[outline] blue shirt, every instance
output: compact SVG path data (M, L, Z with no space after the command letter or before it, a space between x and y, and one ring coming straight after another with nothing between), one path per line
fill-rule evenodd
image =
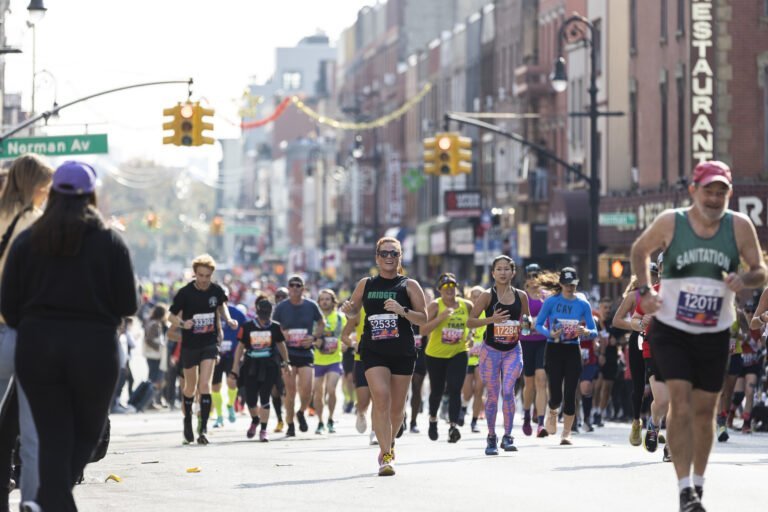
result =
M224 320L222 321L223 339L221 346L220 353L223 355L229 355L238 341L238 333L242 327L248 320L244 314L234 306L230 305L227 305L231 318L238 322L238 329L231 329Z
M577 331L582 322L586 324L589 334L585 339L597 337L597 331L592 314L591 306L586 300L576 297L572 299L566 299L560 293L546 299L538 315L535 328L540 333L547 337L547 343L554 343L553 339L549 329L562 327L563 331L560 338L560 342L566 344L579 344L579 338ZM545 321L550 328L545 327Z

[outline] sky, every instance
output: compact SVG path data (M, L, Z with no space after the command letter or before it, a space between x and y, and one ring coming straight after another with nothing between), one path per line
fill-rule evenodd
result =
M216 110L214 137L237 138L240 132L237 112L241 95L250 82L264 83L273 73L276 47L294 47L301 38L322 30L335 42L343 29L353 24L360 8L373 4L376 0L207 0L65 0L45 0L46 16L35 28L36 84L35 110L41 112L51 108L54 98L61 104L104 90L145 82L194 79L192 99L206 103ZM46 129L48 134L109 133L110 158L117 162L139 157L179 166L189 156L210 158L218 150L214 147L180 148L162 145L162 109L187 99L187 85L180 84L156 86L115 93L68 108ZM22 46L23 54L6 54L6 92L22 92L22 105L29 109L32 85L32 30L26 27L28 0L11 0L11 14L6 16L7 44Z

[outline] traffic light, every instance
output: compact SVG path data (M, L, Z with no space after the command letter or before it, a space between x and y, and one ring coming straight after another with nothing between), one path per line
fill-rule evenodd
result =
M216 216L212 219L210 230L212 234L218 236L223 234L224 230L224 224L222 216Z
M159 221L157 214L153 212L149 212L146 216L146 224L149 229L155 229L158 227Z
M435 137L423 138L424 154L423 152L424 164L424 170L425 174L439 175L437 163L437 148L436 144L437 142Z
M437 158L436 161L439 175L454 175L453 169L455 164L456 150L456 146L453 134L449 133L436 133Z
M598 263L598 274L600 282L617 282L626 280L631 278L631 264L629 260L623 256L607 255L605 254L600 256Z
M457 174L461 173L468 174L472 173L472 139L468 137L464 137L457 134L455 135L456 143L456 149L457 155L455 172L451 174Z
M211 137L204 135L203 131L213 131L213 123L206 120L205 118L214 115L214 109L206 108L199 105L200 104L195 102L193 112L193 122L192 145L197 146L205 144L214 144L215 140Z
M469 174L472 170L472 142L471 138L463 137L457 132L444 132L423 140L424 148L424 169L426 174L455 176L462 173Z

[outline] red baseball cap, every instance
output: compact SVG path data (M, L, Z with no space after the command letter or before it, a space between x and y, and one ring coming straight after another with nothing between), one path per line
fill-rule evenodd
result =
M722 182L730 187L732 186L732 177L730 168L724 163L720 161L716 161L712 160L699 163L694 169L693 178L694 183L704 186L716 181Z

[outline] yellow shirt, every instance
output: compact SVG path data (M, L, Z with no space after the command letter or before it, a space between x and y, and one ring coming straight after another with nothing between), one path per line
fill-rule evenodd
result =
M483 343L487 326L482 326L474 329L473 340L473 346L470 350L470 354L468 362L468 366L477 366L479 363L479 350ZM482 311L478 318L483 320L485 317L485 311Z
M366 315L364 308L361 307L359 315L359 322L356 328L355 332L357 340L357 348L355 352L354 359L356 361L360 361L360 348Z
M324 340L320 348L315 348L314 364L317 366L326 366L341 362L343 357L342 350L341 333L343 328L346 323L346 318L339 310L335 310L325 317L326 326L323 335Z
M467 343L469 330L466 325L470 309L470 303L464 299L456 297L458 306L450 317L444 320L430 333L429 342L426 349L425 354L431 357L440 358L450 358L468 350ZM443 302L442 298L437 299L438 309L438 314L442 313L446 308Z

